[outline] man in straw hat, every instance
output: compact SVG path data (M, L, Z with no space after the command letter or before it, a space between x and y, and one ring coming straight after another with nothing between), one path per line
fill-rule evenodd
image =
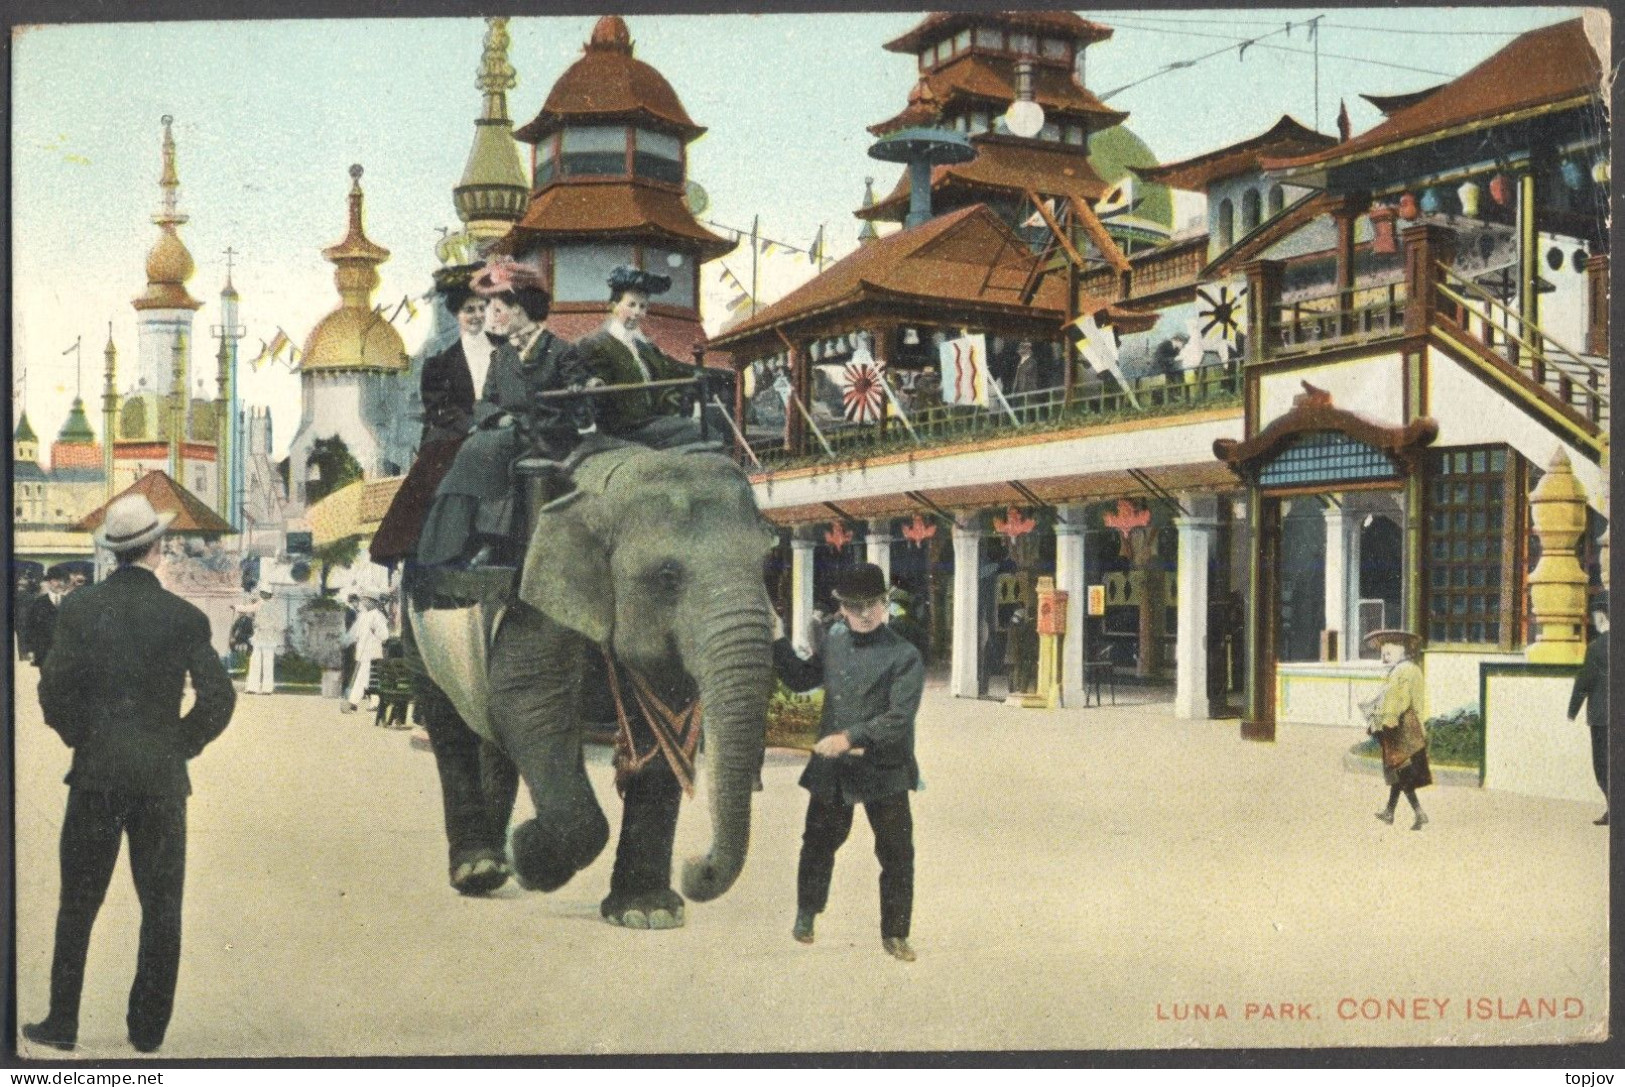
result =
M818 740L800 782L810 795L798 871L797 915L792 934L800 943L813 943L815 918L826 907L835 854L850 833L855 804L863 804L875 838L875 851L880 863L881 928L883 949L900 961L913 962L916 957L908 942L911 925L914 853L909 792L917 788L919 775L914 750L915 720L923 691L924 667L918 649L887 627L887 588L883 572L873 563L842 570L834 590L844 624L833 627L820 654L803 661L780 632L774 643L775 667L790 689L801 691L823 684L825 697Z
M225 729L235 705L235 690L210 640L210 624L201 610L162 588L155 573L162 561L162 538L175 513L158 514L144 495L115 499L93 538L116 556L116 569L106 580L69 596L60 610L54 646L42 670L39 695L46 722L74 752L60 846L60 894L47 1018L21 1028L27 1041L64 1050L75 1046L89 938L126 834L130 841L130 863L142 915L137 966L126 1018L129 1041L141 1052L154 1052L162 1043L171 1015L179 964L186 833L187 764ZM196 694L193 708L183 716L180 711L187 678Z
M1391 787L1387 804L1375 817L1392 825L1399 796L1403 793L1415 813L1411 830L1420 830L1429 820L1416 797L1416 789L1432 785L1425 730L1424 678L1413 658L1420 645L1420 637L1405 630L1390 629L1371 632L1365 639L1367 645L1378 647L1383 661L1390 669L1384 687L1367 706L1369 717L1368 733L1379 738L1385 781Z
M1594 774L1607 802L1608 792L1608 696L1609 602L1607 593L1600 593L1592 598L1589 609L1596 636L1587 647L1581 669L1574 681L1567 717L1573 722L1584 704L1591 737ZM1609 816L1606 810L1594 823L1600 826L1609 826Z

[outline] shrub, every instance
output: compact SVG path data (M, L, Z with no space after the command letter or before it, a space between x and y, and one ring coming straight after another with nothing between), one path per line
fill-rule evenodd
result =
M1484 750L1484 730L1477 705L1467 705L1445 714L1429 718L1424 725L1428 737L1430 762L1434 764L1472 767L1476 769L1482 766ZM1380 745L1375 736L1367 738L1352 749L1355 755L1380 760Z
M286 652L277 657L275 664L275 678L277 683L319 686L323 670L318 664L296 653Z

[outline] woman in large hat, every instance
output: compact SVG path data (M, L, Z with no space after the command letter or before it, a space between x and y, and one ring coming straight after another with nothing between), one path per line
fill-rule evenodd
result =
M1366 636L1366 645L1379 647L1383 662L1391 667L1380 694L1365 705L1369 719L1368 732L1377 737L1381 746L1384 777L1390 789L1386 808L1376 814L1378 819L1392 825L1399 796L1403 793L1414 812L1413 830L1420 830L1429 820L1416 797L1416 790L1432 784L1425 730L1424 678L1413 658L1421 645L1419 636L1404 630L1378 630Z
M537 394L585 384L588 377L571 345L545 329L551 300L538 271L524 264L505 259L492 261L471 279L471 291L487 300L485 320L492 332L507 338L495 351L480 397L471 410L472 429L439 487L417 543L418 561L432 565L465 559L477 547L476 564L486 557L514 559L501 553L515 526L510 465L530 449L562 460L580 437L572 414L564 405L539 401Z
M608 385L633 385L695 376L696 367L670 357L651 340L643 326L651 299L670 289L671 277L623 265L613 269L608 280L611 313L600 330L578 341L575 348L597 382ZM678 387L604 395L594 398L599 431L659 449L700 441L701 431L684 409L690 402Z

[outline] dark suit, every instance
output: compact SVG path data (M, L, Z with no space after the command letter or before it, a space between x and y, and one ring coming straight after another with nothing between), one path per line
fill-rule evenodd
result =
M1594 773L1606 799L1608 792L1607 741L1608 733L1608 661L1609 632L1603 632L1596 637L1587 648L1581 669L1574 680L1568 712L1570 719L1577 715L1583 702L1591 732Z
M36 667L41 667L53 643L54 631L58 615L59 605L53 600L48 592L42 592L29 604L26 619L27 643Z
M60 852L61 891L52 970L50 1023L76 1028L89 938L125 834L129 836L131 868L142 912L137 969L128 1004L127 1024L132 1041L157 1046L170 1020L178 968L185 861L186 798L192 791L186 765L226 728L236 701L233 686L211 643L209 621L199 609L165 590L146 567L128 566L64 599L58 619L54 646L42 670L39 695L46 722L74 752ZM182 693L188 676L197 697L192 710L181 716Z
M924 668L918 649L884 624L868 634L855 634L843 624L831 632L821 653L803 661L784 638L774 642L774 667L787 686L800 692L822 684L825 692L819 739L842 731L861 754L848 753L835 758L812 756L799 782L811 792L798 870L798 911L818 914L826 907L835 854L850 832L855 804L862 803L875 836L875 851L881 866L880 884L882 937L908 937L911 925L914 853L909 791L916 789L919 775L914 751L915 719L923 692Z
M692 377L696 367L672 359L650 341L639 340L637 356L605 327L577 342L576 350L590 374L610 385L625 385ZM640 441L637 432L659 417L681 415L685 400L681 388L667 388L648 391L636 391L597 397L595 405L598 426L601 432Z

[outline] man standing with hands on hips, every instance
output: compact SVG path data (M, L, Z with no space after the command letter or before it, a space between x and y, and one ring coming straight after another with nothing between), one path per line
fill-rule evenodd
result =
M912 910L914 853L909 792L918 787L919 774L914 752L915 720L923 692L924 668L918 649L887 627L887 588L883 572L875 564L863 564L841 572L834 591L845 626L834 627L818 655L802 661L778 627L773 656L778 673L792 690L805 691L822 684L825 692L819 739L799 783L811 792L798 871L797 915L792 935L801 943L813 943L815 918L827 904L835 854L849 834L856 804L862 803L875 837L875 850L881 866L880 884L882 945L890 955L908 963L917 958L908 943Z
M91 931L110 881L124 835L130 839L130 864L141 909L139 948L126 1021L130 1043L143 1053L160 1047L170 1020L179 965L189 779L186 765L226 728L236 700L230 678L210 642L210 624L201 610L162 588L155 573L162 563L162 538L175 513L158 514L144 495L115 499L94 536L98 545L114 552L118 567L106 580L67 597L58 617L53 648L43 667L39 695L45 721L74 752L60 846L60 888L48 1017L22 1027L23 1036L34 1044L69 1050L76 1045L81 994ZM180 714L187 677L197 697L190 712Z

